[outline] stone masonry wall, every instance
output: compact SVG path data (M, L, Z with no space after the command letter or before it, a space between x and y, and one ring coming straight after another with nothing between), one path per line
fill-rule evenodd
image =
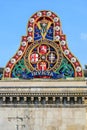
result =
M8 107L10 108L5 107L1 107L0 110L0 130L87 130L87 117L86 108L34 108L25 108L17 107L19 108L13 107Z

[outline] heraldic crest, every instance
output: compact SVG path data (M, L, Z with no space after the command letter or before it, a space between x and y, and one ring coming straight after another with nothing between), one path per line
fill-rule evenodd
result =
M6 66L4 70L4 78L14 78L25 79L42 78L57 79L62 78L79 77L83 77L83 73L82 68L79 62L76 57L72 54L68 47L66 39L66 35L63 34L61 26L60 18L54 13L50 11L43 10L43 11L36 12L33 16L29 19L27 27L27 35L22 37L19 49L18 50L14 56L10 59Z

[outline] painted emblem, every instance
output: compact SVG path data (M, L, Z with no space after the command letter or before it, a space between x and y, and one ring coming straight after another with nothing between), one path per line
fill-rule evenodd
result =
M38 64L38 69L42 71L48 70L47 69L47 63L42 61L39 63Z
M34 53L32 55L31 53L30 59L31 63L36 63L37 62L39 57L38 54Z
M46 54L47 52L47 46L45 45L41 45L39 48L39 53L42 54Z

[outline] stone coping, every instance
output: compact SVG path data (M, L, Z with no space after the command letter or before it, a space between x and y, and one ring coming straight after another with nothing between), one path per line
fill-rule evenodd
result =
M87 81L87 78L83 77L84 78L73 78L61 79L63 78L59 79L49 79L39 78L29 79L25 79L11 78L2 78L0 81L1 82L14 82L12 81L17 82L64 82L62 81L66 82L70 82L71 80L71 82L78 81L78 82L83 81Z
M74 87L74 86L78 87L82 86L86 87L87 85L87 80L45 80L41 79L43 80L1 80L0 83L0 87L40 87L38 86L43 87L59 87L57 86L61 87L63 86L67 87L71 86Z

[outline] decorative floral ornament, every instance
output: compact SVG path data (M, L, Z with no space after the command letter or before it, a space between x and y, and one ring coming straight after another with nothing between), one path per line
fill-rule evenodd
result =
M81 71L81 67L79 66L77 66L76 69L77 72L80 72Z
M22 51L20 49L17 54L20 56L21 54L22 56Z
M51 11L47 12L47 16L49 17L53 14L50 12Z
M59 41L60 40L60 36L56 36L55 35L54 40Z
M64 53L66 55L70 54L69 53L69 50L65 50Z
M64 46L66 43L67 42L63 40L59 43L62 43L60 44Z
M72 57L71 60L72 63L75 63L76 62L76 58L74 57Z
M24 41L20 44L22 44L22 46L26 46L26 42Z
M54 20L54 22L58 22L59 18L57 17L55 17Z
M10 72L10 68L8 67L6 67L5 70L8 74Z
M13 65L16 61L16 59L14 58L13 59L12 57L11 62Z
M30 18L30 22L33 23L34 23L34 18Z
M29 32L32 32L33 30L32 26L31 28L30 26L28 29Z
M37 16L41 17L42 16L42 12L38 12L37 15Z
M81 67L79 66L77 66L76 69L77 72L80 72L81 71Z
M57 26L53 28L57 31L61 30L60 29L60 28L61 27Z
M27 38L29 43L30 42L31 42L33 38L30 36Z

